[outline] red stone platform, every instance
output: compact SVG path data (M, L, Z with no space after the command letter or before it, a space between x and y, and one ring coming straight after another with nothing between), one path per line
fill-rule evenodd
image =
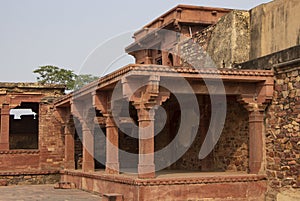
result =
M123 196L124 200L132 200L136 201L149 200L200 200L204 199L225 200L264 200L267 184L265 175L261 175L241 173L217 172L193 172L171 171L164 171L158 172L156 178L148 179L140 179L135 175L126 174L114 175L109 175L102 171L97 171L93 173L84 173L80 171L68 171L62 171L62 181L73 182L77 188L92 192L96 192L102 194L119 194Z

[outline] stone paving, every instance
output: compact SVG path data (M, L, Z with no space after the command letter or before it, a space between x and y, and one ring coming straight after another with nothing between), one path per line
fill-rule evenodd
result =
M25 186L1 186L0 189L0 201L84 201L100 201L102 200L100 196L83 191L75 189L54 189L53 185L29 185Z

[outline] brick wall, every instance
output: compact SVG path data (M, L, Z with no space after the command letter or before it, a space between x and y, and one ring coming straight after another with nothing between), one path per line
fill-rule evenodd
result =
M64 148L64 130L60 122L54 117L53 112L53 104L41 103L40 108L39 141L40 159L40 168L44 170L55 170L63 168Z
M14 150L0 151L0 171L17 171L24 170L22 171L33 170L59 170L63 168L64 148L64 137L63 133L62 126L53 116L53 105L50 103L40 103L39 126L39 144L38 149L29 149L25 150L21 149Z

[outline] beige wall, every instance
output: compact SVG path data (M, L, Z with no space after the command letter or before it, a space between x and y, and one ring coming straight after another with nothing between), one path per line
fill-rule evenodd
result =
M275 0L267 4L263 4L254 8L250 11L251 19L251 42L250 59L254 59L258 57L264 56L296 45L300 45L300 0Z
M220 20L216 25L212 33L211 38L208 42L207 48L207 52L215 63L217 67L224 68L231 68L234 63L240 63L249 60L250 39L249 34L249 12L243 11L235 10L224 16Z

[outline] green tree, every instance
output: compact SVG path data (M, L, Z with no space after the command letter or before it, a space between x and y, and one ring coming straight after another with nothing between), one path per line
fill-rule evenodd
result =
M75 87L73 88L78 89L89 83L90 83L98 79L98 77L96 76L94 76L90 74L79 74L81 75L77 75L75 82Z
M45 65L47 66L41 66L35 70L34 69L33 73L38 74L37 79L38 82L42 84L60 84L65 85L67 90L79 89L81 87L97 79L98 79L98 77L87 74L79 75L75 74L72 70L68 70L54 66L50 65Z

